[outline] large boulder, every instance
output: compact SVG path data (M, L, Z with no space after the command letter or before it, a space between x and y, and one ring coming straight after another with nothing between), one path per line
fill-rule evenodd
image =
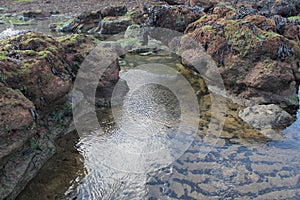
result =
M300 52L300 47L296 41L279 34L276 31L276 24L274 20L260 15L247 16L240 19L234 19L235 14L235 9L225 4L224 5L216 6L212 14L203 16L195 22L189 25L185 33L193 38L210 54L217 64L219 71L222 76L226 89L239 97L249 99L259 103L274 103L286 108L288 100L297 95L299 80L296 75L298 68ZM191 56L198 56L196 54Z

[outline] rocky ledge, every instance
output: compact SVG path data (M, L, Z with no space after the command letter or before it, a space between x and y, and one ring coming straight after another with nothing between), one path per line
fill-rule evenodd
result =
M0 41L0 134L0 183L1 187L0 192L0 199L14 199L18 194L37 173L41 167L55 152L54 140L62 134L67 132L68 126L72 117L72 108L70 100L70 93L72 85L80 65L87 54L95 47L96 41L93 37L82 35L73 35L56 38L51 37L38 33L26 32ZM109 68L109 72L118 77L119 69L117 64ZM103 78L99 83L103 82L102 87L106 87L112 80L110 76Z

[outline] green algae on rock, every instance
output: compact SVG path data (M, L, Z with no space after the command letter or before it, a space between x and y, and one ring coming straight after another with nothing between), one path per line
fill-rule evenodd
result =
M219 70L223 78L226 89L240 97L253 100L259 103L275 103L287 108L286 101L288 97L296 94L299 81L294 75L298 69L297 64L299 56L299 47L297 42L275 32L276 25L273 19L269 19L263 16L248 16L241 19L223 18L224 14L218 14L206 15L188 26L186 33L197 41L213 58L219 67ZM218 5L213 12L217 9Z

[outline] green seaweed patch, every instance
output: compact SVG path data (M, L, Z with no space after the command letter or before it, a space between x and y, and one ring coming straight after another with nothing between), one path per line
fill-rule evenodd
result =
M203 31L206 33L210 34L214 34L215 32L215 31L211 25L204 25L206 26L202 26L201 29Z
M293 17L289 17L288 20L292 22L292 21L296 21L296 22L300 23L300 16L291 16Z
M37 52L33 50L17 50L13 51L15 52L22 55L31 56L36 56L37 54Z
M0 7L0 12L3 12L8 10L8 9L4 7Z
M69 26L73 23L74 19L75 18L72 18L66 21L59 22L51 24L48 26L50 27L54 25L55 27L54 29L57 31L62 31L64 28Z
M99 40L95 38L95 37L91 35L79 34L71 34L73 35L69 35L58 37L56 39L57 41L63 45L61 46L71 46L75 45L86 46L86 41L90 40L93 44L95 44L99 43Z
M45 50L43 51L39 51L38 54L40 58L45 58L51 56L49 55L53 55L53 53L51 51Z
M6 23L10 23L16 26L26 26L34 24L33 21L29 20L25 20L21 18L15 17L7 17L4 19L8 22Z
M230 45L240 53L238 54L245 55L246 55L250 49L255 48L256 44L258 41L256 37L253 37L253 33L248 27L244 26L240 27L239 23L237 21L233 20L232 19L225 27L225 35L228 40Z
M6 60L7 58L7 52L5 51L0 51L0 60Z
M128 21L131 20L130 16L128 16L124 15L126 16L112 17L106 17L101 21L104 23L119 23L123 21L128 20Z
M293 40L289 40L289 42L293 45L293 49L294 51L295 57L299 58L300 56L300 47L297 42Z
M232 45L233 48L238 51L240 55L244 56L246 55L257 48L258 44L264 41L266 41L275 37L281 37L278 34L271 31L265 31L255 27L255 32L253 29L252 31L250 27L241 24L240 21L233 20L229 20L225 27L225 35L228 40L229 44Z

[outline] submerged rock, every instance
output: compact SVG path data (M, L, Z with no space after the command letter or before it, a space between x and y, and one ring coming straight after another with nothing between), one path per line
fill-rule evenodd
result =
M260 130L273 129L277 129L288 126L289 125L293 122L294 118L288 113L282 109L278 106L273 104L268 104L270 105L259 105L251 106L241 110L239 113L239 117L245 122L251 126L255 128Z

